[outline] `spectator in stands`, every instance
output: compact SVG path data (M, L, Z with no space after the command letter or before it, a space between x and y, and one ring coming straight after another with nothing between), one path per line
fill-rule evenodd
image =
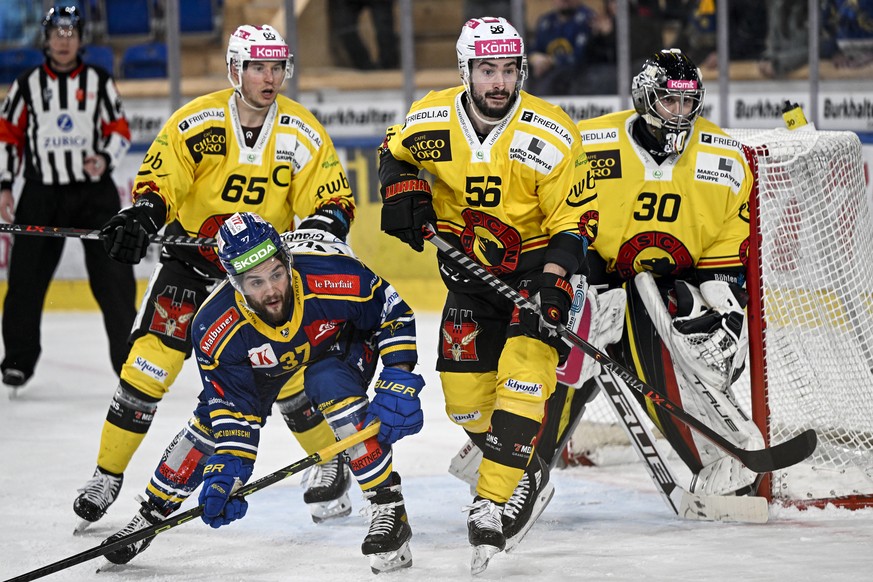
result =
M531 78L530 91L537 95L568 95L580 92L578 85L582 79L587 60L587 54L592 37L592 26L597 14L579 0L553 0L554 9L542 15L537 22L529 55Z
M84 23L77 7L57 6L50 9L43 20L45 63L23 72L12 85L0 112L0 215L7 223L98 229L121 209L118 191L111 177L111 169L124 157L130 145L130 131L115 84L107 72L83 63L80 56ZM9 263L8 288L3 310L2 327L5 356L1 365L3 383L13 387L23 386L33 374L40 354L40 324L45 295L64 248L64 238L22 236L15 239ZM102 312L109 341L110 356L114 372L119 373L129 351L128 336L135 317L136 287L132 267L112 261L99 241L83 241L86 268L92 292ZM13 183L20 168L24 183L14 212Z
M760 72L768 78L783 77L808 63L808 2L793 0L772 0L766 3L767 9L767 27L766 48L762 59L759 63Z
M464 22L470 19L479 17L484 14L488 16L510 18L511 16L512 4L511 0L464 0Z
M40 32L41 4L30 0L0 0L0 44L7 46L31 46L37 43Z
M579 76L572 81L569 94L617 94L616 53L616 26L617 0L603 0L602 11L594 12L590 24L590 36L586 44L584 61L579 68ZM630 0L628 4L629 10L629 26L631 33L631 68L639 68L647 56L658 50L662 45L661 33L662 13L657 0ZM531 92L541 91L535 80ZM578 0L571 3L578 4Z
M839 68L855 68L865 66L873 62L873 0L827 0L823 7L822 28L822 52L824 56L832 59L835 66Z
M399 64L399 47L394 18L394 0L330 0L329 11L333 29L354 68L364 70L397 68ZM359 28L361 15L365 9L369 10L375 33L377 54L374 58L362 39Z
M729 39L729 55L731 60L759 60L764 52L767 32L767 16L766 9L759 0L732 0L728 3ZM717 59L717 25L716 0L694 0L690 4L687 16L674 44L683 50L687 56L705 68L716 68L718 64Z

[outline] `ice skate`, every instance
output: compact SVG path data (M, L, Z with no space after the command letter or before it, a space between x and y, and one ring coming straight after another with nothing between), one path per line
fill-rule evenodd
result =
M105 472L98 467L95 471L93 476L79 491L79 496L74 500L73 509L76 515L81 518L74 530L74 535L79 534L92 524L102 518L111 504L116 500L123 482L123 474L115 475Z
M362 545L362 553L370 558L371 571L376 574L412 567L412 555L409 546L413 531L409 525L401 490L399 477L395 472L392 477L394 485L364 492L364 498L371 504L363 510L369 515L370 523L368 532Z
M471 574L476 575L485 571L491 558L504 549L506 542L502 525L501 518L504 508L503 504L496 503L488 499L477 496L471 505L464 507L463 510L469 512L468 519L468 539L473 548L471 564Z
M164 517L152 504L141 497L136 498L142 503L140 508L130 522L122 529L105 540L103 544L111 543L125 536L161 522ZM105 554L105 558L111 563L119 565L127 563L148 547L155 537L151 536L135 542Z
M549 480L549 472L548 468L537 455L534 455L512 495L507 502L502 516L503 532L506 538L506 552L510 552L519 544L549 503L554 493L554 486Z
M316 465L310 468L304 477L305 486L304 501L309 509L313 521L318 524L328 519L348 516L352 509L348 492L351 482L350 471L341 454L323 465Z
M2 375L2 382L7 386L9 399L12 400L16 399L22 389L29 379L23 371L11 368L7 368Z

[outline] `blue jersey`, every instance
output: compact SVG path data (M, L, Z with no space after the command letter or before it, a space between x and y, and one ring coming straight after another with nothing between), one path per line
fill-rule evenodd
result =
M324 357L341 354L345 346L352 342L372 346L371 358L379 356L385 366L407 363L414 366L417 360L414 314L392 286L371 271L356 258L339 254L294 254L291 285L293 296L289 321L280 327L272 327L261 320L249 309L241 295L227 281L220 285L201 306L192 325L192 337L203 386L195 416L205 428L212 427L216 454L230 454L254 460L257 453L259 433L282 386L306 365Z

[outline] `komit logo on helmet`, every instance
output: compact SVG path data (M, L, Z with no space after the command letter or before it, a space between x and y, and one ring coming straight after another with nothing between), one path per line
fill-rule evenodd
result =
M490 40L480 40L476 41L474 46L476 56L498 56L502 55L517 56L521 54L521 39L492 39Z
M283 60L288 58L288 46L253 45L251 48L251 55L253 59Z
M667 89L688 90L696 90L698 87L697 81L693 80L667 80Z

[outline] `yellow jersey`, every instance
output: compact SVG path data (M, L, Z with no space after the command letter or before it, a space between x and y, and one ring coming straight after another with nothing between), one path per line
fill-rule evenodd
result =
M305 217L324 204L332 202L350 210L354 208L353 195L333 143L320 122L302 105L282 95L271 106L254 146L247 148L232 88L198 98L177 110L166 123L148 150L136 178L133 190L134 199L147 192L157 193L167 205L167 233L213 238L224 219L236 212L256 212L281 232L292 229L294 216ZM213 250L202 246L199 253L179 247L167 247L166 251L214 274L222 274L214 269L218 264Z
M597 193L578 134L569 116L558 107L522 91L505 118L493 128L483 142L478 138L464 107L464 87L457 87L429 94L413 104L403 123L389 128L384 145L395 158L413 165L432 174L433 207L438 218L437 229L454 245L498 277L511 279L541 267L550 237L562 232L579 233L590 241L596 234Z
M597 184L599 196L600 222L598 236L592 247L605 261L608 274L616 274L626 280L645 270L661 276L688 276L691 269L718 271L743 271L747 256L749 232L749 197L753 182L753 176L739 143L710 121L699 117L681 154L673 154L659 164L648 151L632 138L632 126L639 116L631 110L580 121L577 125Z

